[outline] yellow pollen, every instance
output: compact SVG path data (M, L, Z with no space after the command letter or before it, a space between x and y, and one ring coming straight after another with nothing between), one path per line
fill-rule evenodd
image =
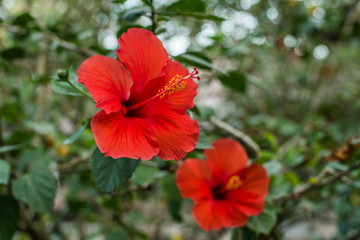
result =
M165 84L166 85L162 88L158 90L158 92L157 96L161 97L160 98L160 99L166 96L167 95L171 95L172 93L180 91L186 87L187 83L186 81L182 81L187 78L184 78L180 75L176 75L172 78L171 78L169 82Z
M230 178L227 183L226 186L226 190L233 190L239 188L242 184L243 183L240 178L240 177L235 175L231 177Z

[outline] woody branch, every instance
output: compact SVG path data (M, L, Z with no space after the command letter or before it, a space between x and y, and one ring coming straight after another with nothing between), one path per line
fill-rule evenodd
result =
M301 196L305 194L314 188L316 188L341 180L348 182L350 181L344 177L348 175L352 172L360 167L360 160L355 163L356 164L351 165L348 169L340 172L335 173L333 171L326 167L315 177L315 181L312 183L307 183L299 186L291 193L287 195L278 197L279 198L272 199L272 202L276 204L281 204L289 200L293 199L297 199ZM360 137L354 137L348 140L347 140L345 144L336 150L332 152L329 156L323 159L326 162L339 160L344 161L351 158L357 149L360 148ZM333 176L325 178L330 172Z

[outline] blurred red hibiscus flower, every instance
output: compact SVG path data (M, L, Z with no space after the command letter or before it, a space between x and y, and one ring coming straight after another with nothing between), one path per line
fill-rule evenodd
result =
M190 198L195 202L192 211L194 217L203 230L208 231L214 229L218 230L223 227L236 227L245 225L249 216L257 215L263 211L265 198L268 192L269 179L265 169L260 165L256 163L248 164L248 157L244 149L238 142L231 139L222 138L212 143L214 149L206 149L204 153L208 160L188 158L177 170L176 183L183 198Z
M79 83L83 83L97 104L102 110L92 118L91 125L96 143L100 151L113 158L126 157L145 160L149 160L156 155L165 160L175 159L180 160L190 151L194 149L199 136L199 130L198 123L190 118L185 112L194 106L193 100L196 94L197 85L192 78L199 79L197 69L191 73L178 62L170 60L167 52L158 38L151 32L144 29L131 28L119 38L119 48L116 53L120 61L108 57L97 55L91 57L84 61L78 70Z

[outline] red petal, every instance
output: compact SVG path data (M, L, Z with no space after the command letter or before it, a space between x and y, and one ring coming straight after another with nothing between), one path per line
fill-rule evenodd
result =
M180 112L184 112L189 109L193 108L194 104L193 100L197 93L196 88L197 90L197 85L191 77L185 80L187 83L185 88L177 92L175 92L161 99L167 104L174 106L174 108L179 110ZM169 60L166 66L165 70L164 85L170 81L174 77L178 74L184 77L190 74L186 68L182 66L179 62Z
M216 217L215 212L216 210L213 205L214 201L212 200L204 200L202 201L196 201L193 206L192 213L195 219L202 229L206 231L211 231L209 230L215 229L220 230L221 226L222 227L220 222L218 218Z
M178 168L176 175L176 183L180 191L181 195L185 198L190 198L194 200L205 198L212 198L210 183L211 179L211 172L206 161L199 159L186 159L184 163Z
M242 176L246 176L243 185L240 186L238 190L256 194L264 198L267 194L268 192L269 182L269 178L267 175L265 168L257 163L254 163L244 169L241 173Z
M106 156L110 156L113 158L125 157L137 159L148 160L150 159L159 152L159 147L156 141L153 131L152 131L149 123L145 120L137 118L125 117L120 113L115 113L107 114L103 111L101 111L92 118L91 125L95 140L101 152L104 152Z
M216 215L218 219L219 218L222 225L222 226L227 227L238 226L242 226L246 224L247 218L242 212L238 211L237 210L232 203L226 200L222 200L220 201L216 201L215 207L216 211Z
M265 205L263 197L256 195L255 195L251 193L238 190L232 190L234 191L229 191L226 195L226 200L232 203L233 207L233 210L239 212L248 217L248 216L257 215L263 211Z
M97 104L96 107L101 107L106 113L117 112L125 101L129 98L131 82L132 82L131 77L129 73L118 60L103 56L96 55L85 60L79 68L78 71L79 82L85 85Z
M150 98L158 94L158 91L163 88L171 79L177 75L181 75L183 77L189 75L189 71L178 62L169 60L164 70L165 76L158 78L152 80L148 82L142 90L141 94L135 95L131 94L129 101L130 105L132 105ZM194 106L194 102L193 100L197 93L197 85L192 78L189 78L184 80L186 83L186 87L179 91L175 92L170 95L165 95L162 99L158 98L156 101L160 102L165 103L170 107L175 110L183 113Z
M192 119L186 114L181 114L177 112L169 110L167 105L163 104L155 104L142 108L144 118L149 121L153 130L160 149L158 156L159 157L164 160L180 160L184 158L188 152L192 151L195 147L199 137L199 127L197 121ZM144 111L148 111L145 114Z
M209 165L213 172L213 177L217 182L221 184L225 184L229 177L230 177L243 168L244 168L248 161L248 157L244 149L237 141L227 138L223 138L216 141L212 143L215 149L205 149L204 153L208 160Z
M144 29L135 28L131 28L119 38L119 45L120 47L117 51L117 55L119 59L126 67L130 72L134 82L132 87L132 91L136 96L149 80L159 77L168 58L168 54L161 42L153 33Z
M254 163L243 170L240 175L244 176L244 180L243 184L238 189L234 190L228 191L225 198L229 201L233 202L236 209L242 213L247 216L253 215L257 215L263 211L264 205L264 200L268 192L269 179L264 168L260 164Z
M201 227L206 231L214 229L219 230L223 227L242 226L246 224L247 217L242 214L234 209L232 204L226 201L206 200L196 201L192 210L194 217Z

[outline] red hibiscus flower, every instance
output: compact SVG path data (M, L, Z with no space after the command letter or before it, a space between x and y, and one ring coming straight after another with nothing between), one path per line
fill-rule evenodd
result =
M178 169L176 178L176 182L181 194L185 198L191 198L194 202L192 213L196 220L202 228L207 231L214 229L218 230L222 227L236 227L245 225L248 217L253 215L257 215L263 211L264 205L264 200L268 192L269 179L264 168L260 165L256 163L248 164L248 158L246 153L242 146L237 142L233 140L224 138L213 142L214 149L207 149L204 153L207 158L207 162L201 159L187 159Z
M143 29L131 28L119 38L119 48L116 53L120 61L108 57L96 55L91 57L84 61L78 70L79 83L84 84L97 104L102 110L92 118L91 125L96 143L100 151L113 158L125 157L145 160L149 160L156 155L165 160L175 159L180 160L190 151L194 149L198 139L199 131L198 123L190 118L185 112L194 106L193 100L196 94L197 85L192 79L200 79L194 75L198 73L196 69L191 73L178 62L170 60L167 52L158 38L149 31Z

